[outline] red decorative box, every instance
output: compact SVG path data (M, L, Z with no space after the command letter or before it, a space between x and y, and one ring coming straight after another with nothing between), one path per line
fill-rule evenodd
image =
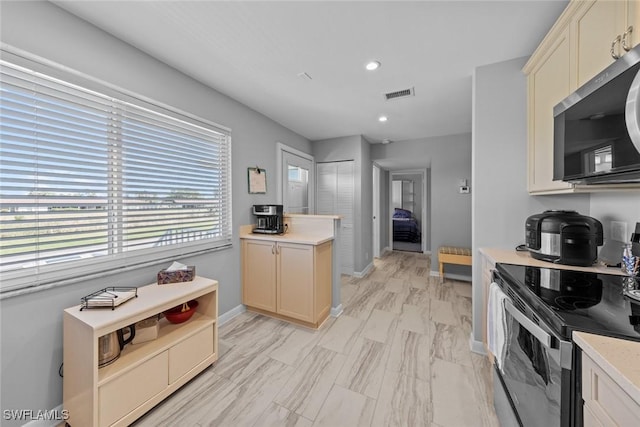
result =
M195 266L188 266L188 269L184 270L176 270L172 271L162 270L157 274L157 284L161 285L163 284L167 284L185 282L193 281L196 277Z

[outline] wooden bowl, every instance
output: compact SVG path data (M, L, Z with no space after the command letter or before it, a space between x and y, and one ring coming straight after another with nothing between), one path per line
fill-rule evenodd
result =
M195 312L198 305L198 301L194 300L188 302L189 309L183 312L183 304L182 304L164 312L165 318L171 323L177 324L185 322L191 318Z

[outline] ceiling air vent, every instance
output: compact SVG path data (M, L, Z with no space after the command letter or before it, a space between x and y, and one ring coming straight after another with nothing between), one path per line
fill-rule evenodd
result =
M412 88L404 89L396 91L390 92L384 94L386 100L389 100L396 99L409 96L413 96L415 95L413 86Z

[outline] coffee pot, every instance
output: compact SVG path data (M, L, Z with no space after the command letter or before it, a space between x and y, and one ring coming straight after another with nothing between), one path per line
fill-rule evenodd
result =
M135 336L135 323L129 326L112 332L103 336L99 337L98 348L99 364L98 362L99 369L110 364L117 360L123 348L133 340ZM125 334L129 335L125 340Z

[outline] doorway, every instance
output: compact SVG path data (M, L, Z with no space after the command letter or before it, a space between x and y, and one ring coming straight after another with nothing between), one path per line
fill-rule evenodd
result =
M416 252L425 252L426 235L428 230L427 215L427 193L426 170L409 170L405 171L395 171L390 174L390 209L391 215L390 234L393 250Z
M279 143L278 148L279 153L278 158L279 179L278 198L281 202L285 213L294 214L314 214L314 188L313 157L309 155Z

